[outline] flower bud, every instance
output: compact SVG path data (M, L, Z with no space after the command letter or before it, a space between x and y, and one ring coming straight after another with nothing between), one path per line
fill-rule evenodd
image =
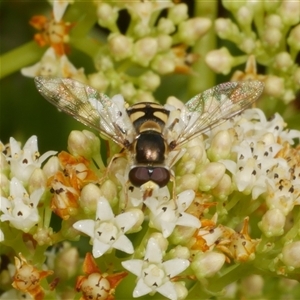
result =
M300 2L298 1L283 0L282 2L281 0L281 5L278 10L280 16L281 16L283 23L289 26L295 25L295 24L299 23L300 19Z
M36 169L35 169L29 179L28 184L28 189L31 194L34 190L36 190L40 188L45 188L47 182L46 177L42 169L38 168Z
M176 25L180 24L188 18L188 8L186 4L184 3L178 3L180 4L175 5L168 10L168 19L172 21Z
M227 48L223 47L221 49L213 50L208 53L205 58L205 61L207 64L214 72L224 74L224 75L228 74L233 66L234 62L234 60Z
M10 189L10 182L5 174L0 173L0 196L7 197L8 197Z
M100 153L100 142L99 138L92 132L87 130L80 131L74 130L69 134L68 141L68 149L71 154L75 156L82 156L86 158L89 158Z
M92 214L96 212L98 199L102 196L103 196L102 192L97 185L90 183L86 185L85 185L82 190L81 192L80 203L81 206L84 210L87 215Z
M225 39L231 38L237 36L239 36L239 30L236 24L231 21L233 20L222 18L218 18L215 22L215 30L220 38Z
M159 54L161 55L156 55L151 64L151 67L160 74L162 74L162 75L174 72L175 68L175 64L174 57L167 54Z
M142 66L147 67L157 52L158 45L156 39L151 37L145 37L135 42L134 46L133 47L133 53L132 60Z
M100 71L100 72L95 73L88 75L89 85L96 89L100 92L105 92L106 90L109 85L109 81L108 81L106 76Z
M284 90L284 82L283 78L272 75L267 75L266 78L264 82L265 86L264 89L264 93L269 96L278 97L280 97L282 94Z
M76 272L78 268L79 258L79 254L77 248L73 247L67 247L69 248L64 248L60 253L59 252L55 261L55 268L56 272L55 275L59 277L62 280L66 280L74 276L75 276Z
M242 279L241 283L241 287L244 295L248 298L251 298L258 297L261 295L262 295L264 284L264 280L262 276L254 274Z
M254 53L253 52L254 50L257 46L256 41L252 38L244 38L239 46L240 49L244 52L248 54Z
M166 256L166 260L172 259L175 258L185 259L189 259L191 254L189 248L181 246L182 245L177 245L177 246L171 249Z
M135 25L133 28L134 35L139 38L143 37L147 35L151 32L151 28L149 26L146 22L141 21L136 24Z
M222 159L228 159L231 153L231 145L232 147L231 138L229 133L227 130L223 130L221 131L220 131L213 137L210 148L207 150L208 158L212 161L218 161Z
M108 44L111 55L113 56L116 61L119 61L129 57L132 53L132 40L126 36L121 34L116 33L112 34L108 37Z
M167 239L164 237L163 237L162 233L158 232L156 232L152 233L149 237L149 241L151 238L155 239L160 248L162 252L165 252L167 249L169 244Z
M158 23L157 28L160 33L166 34L168 35L174 32L175 31L175 27L173 21L169 19L165 18L160 18Z
M200 182L199 185L199 189L203 191L208 191L213 188L216 187L224 175L226 170L225 166L221 163L215 162L211 162L206 165L201 167L198 174L197 173Z
M299 268L300 266L300 241L296 241L285 245L282 250L282 255L281 259L285 265L286 264L289 267L294 269L295 268Z
M102 196L106 198L112 206L114 206L118 200L117 197L117 187L114 182L110 180L106 180L101 186L100 189L102 193Z
M282 34L280 30L276 28L272 27L269 27L265 29L265 30L262 37L262 40L266 47L277 48L280 44L282 38Z
M46 163L43 168L44 173L47 179L54 175L57 171L61 169L60 164L60 162L57 156L53 156L49 158L49 159Z
M288 37L287 40L288 45L298 51L300 50L300 24L299 24L293 28L290 32Z
M122 84L120 88L120 92L125 99L129 101L135 96L136 92L136 90L132 82L127 82L123 84Z
M105 27L109 27L113 26L114 28L117 19L118 17L118 12L110 5L104 2L99 2L101 3L97 3L97 12L98 22L100 26Z
M183 22L179 24L178 29L178 37L179 41L184 43L188 45L192 45L209 30L212 24L211 20L207 18L197 17L196 17Z
M4 174L9 175L10 167L8 162L4 154L1 151L0 156L0 170L2 174Z
M239 23L243 26L247 26L251 25L253 18L253 14L252 10L248 7L247 6L243 6L239 8L237 12L237 19Z
M190 190L198 190L199 182L199 178L194 174L184 174L176 183L176 187L178 191Z
M185 288L185 283L182 281L177 281L179 282L174 282L173 285L175 289L176 293L176 296L178 300L182 300L187 298L188 294L188 291L186 287Z
M223 177L222 177L220 181L215 188L212 189L212 194L222 200L226 200L228 196L232 193L232 184L231 177L227 174L225 173Z
M246 0L237 1L227 0L223 0L222 3L223 5L227 10L235 12L236 11L241 7L245 5L246 4Z
M137 221L136 222L133 226L127 233L131 233L140 231L142 228L141 226L144 220L144 214L140 209L136 208L130 208L126 210L126 212L130 212L134 217Z
M192 263L191 262L191 267L195 273L196 277L200 280L203 278L207 277L211 277L215 275L222 267L225 262L225 255L221 253L215 252L199 252L195 257Z
M282 235L284 233L284 229L285 221L286 220L285 216L280 210L275 208L275 209L268 210L264 215L259 223L259 227L267 237L278 236Z
M158 50L160 52L166 51L170 49L171 49L172 45L172 38L168 35L167 35L162 34L157 36Z
M291 58L290 54L287 52L283 52L279 53L275 56L274 65L275 68L280 70L281 71L286 72L289 68L293 66L293 61Z
M273 27L278 29L281 30L283 26L282 21L282 20L279 15L275 14L272 14L265 17L265 26L268 27Z
M138 78L139 85L141 89L145 90L154 91L157 89L160 84L160 77L155 73L151 71L147 71Z

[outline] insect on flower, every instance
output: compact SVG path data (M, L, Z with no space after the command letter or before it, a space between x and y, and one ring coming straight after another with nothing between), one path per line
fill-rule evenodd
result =
M35 81L38 91L51 103L84 124L99 131L105 137L112 140L120 146L126 154L130 165L128 177L132 185L140 187L144 194L144 199L152 194L153 190L167 185L169 181L174 179L172 172L172 167L182 155L182 145L223 121L230 118L244 110L260 96L263 90L263 83L259 81L228 82L216 86L194 97L179 109L167 104L163 105L150 102L143 102L127 107L122 97L115 97L111 99L104 94L98 92L93 88L71 79L36 77Z

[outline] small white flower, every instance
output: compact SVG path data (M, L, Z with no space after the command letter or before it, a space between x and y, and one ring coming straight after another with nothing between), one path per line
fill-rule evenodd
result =
M101 256L108 251L112 250L114 248L130 254L134 252L133 246L131 242L124 234L131 229L138 221L138 216L133 212L127 212L120 214L115 217L108 201L104 197L100 197L97 204L96 221L92 220L82 220L75 223L73 225L74 228L90 236L93 247L93 256L97 258Z
M163 202L153 197L147 198L144 203L148 206L151 212L150 215L150 221L149 226L157 229L162 231L162 233L165 238L169 237L172 233L176 225L180 225L189 227L200 228L201 224L200 220L194 216L184 212L188 208L192 202L194 198L195 194L192 190L188 190L179 194L177 199L176 206L174 201L167 200Z
M49 157L56 154L56 151L48 151L41 156L38 151L37 140L37 136L31 136L27 141L22 150L19 144L15 139L11 137L10 140L11 158L7 158L10 162L11 168L11 176L15 177L24 182L27 182L35 169L40 168L42 163Z
M133 292L133 297L140 297L147 294L154 294L156 291L169 299L178 299L177 289L171 279L175 276L184 271L190 264L187 259L181 259L177 258L166 261L163 261L163 252L158 243L154 238L150 238L147 245L144 260L134 259L122 262L123 267L137 276L137 284Z
M14 177L10 183L10 198L1 197L1 205L0 209L3 213L0 217L1 222L9 221L12 226L25 232L28 232L31 228L37 224L39 217L37 206L44 191L44 188L37 189L29 196L22 183L18 179Z

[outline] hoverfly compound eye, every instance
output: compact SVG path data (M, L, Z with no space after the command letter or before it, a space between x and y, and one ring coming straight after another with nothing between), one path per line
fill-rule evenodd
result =
M132 184L138 187L142 186L144 184L149 181L153 181L155 183L160 187L163 187L168 184L168 183L170 179L170 174L169 170L163 167L135 167L130 170L129 175L129 179Z

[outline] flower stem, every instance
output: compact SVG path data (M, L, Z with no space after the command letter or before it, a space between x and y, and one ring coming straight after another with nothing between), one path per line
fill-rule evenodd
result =
M31 41L0 56L0 63L1 67L0 78L1 79L19 70L24 67L34 63L39 60L45 50L41 48L33 41Z
M215 85L216 77L214 72L206 65L205 60L206 54L211 50L216 49L216 36L214 30L209 30L207 34L202 37L195 45L193 49L193 53L199 54L199 60L193 64L193 70L196 74L196 76L191 76L188 87L188 92L190 97L203 91ZM195 1L195 9L194 13L196 17L204 17L208 18L214 22L217 12L218 1ZM215 25L213 23L212 27Z

